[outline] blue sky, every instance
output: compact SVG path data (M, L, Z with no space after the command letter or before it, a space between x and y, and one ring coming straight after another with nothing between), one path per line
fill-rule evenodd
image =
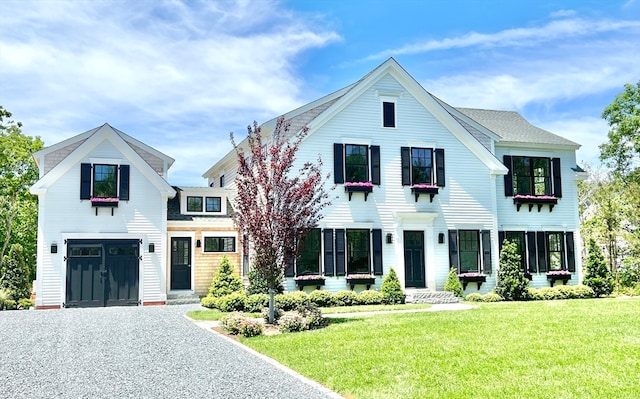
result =
M23 123L25 134L41 136L47 146L100 125L106 122L176 159L168 177L172 184L204 186L201 174L230 149L229 132L242 136L253 119L262 122L352 83L392 56L427 90L454 106L518 111L532 123L582 144L577 161L598 165L598 144L606 141L607 125L599 116L626 84L640 81L640 0L562 0L478 1L446 0L414 1L274 0L200 1L100 1L4 1L0 1L0 103Z

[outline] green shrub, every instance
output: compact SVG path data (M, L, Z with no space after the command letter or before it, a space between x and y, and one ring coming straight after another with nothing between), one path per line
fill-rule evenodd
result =
M498 294L493 292L488 292L490 293L484 294L482 300L484 302L499 302L503 300L503 298L499 295Z
M580 299L589 298L593 298L595 295L594 291L589 287L585 285L575 285L577 286L572 286L573 294L573 298Z
M588 246L588 256L586 264L585 278L583 280L583 284L592 288L596 296L596 297L608 295L612 293L614 288L614 280L606 265L603 255L599 247L593 239L590 239Z
M274 324L278 324L280 318L284 315L284 311L282 309L275 307L274 310ZM269 309L270 308L266 307L261 310L261 317L264 319L265 323L269 323Z
M622 262L618 272L618 280L621 287L629 288L633 288L639 284L640 284L640 259L631 256L627 256Z
M287 314L281 317L279 321L279 331L283 333L296 332L302 331L306 329L306 322L304 317L296 312L291 314Z
M392 267L389 272L383 281L381 288L381 292L383 295L383 303L388 304L403 304L405 301L405 295L403 290L402 290L400 282L394 269Z
M314 290L309 294L309 298L310 302L315 304L320 307L329 307L336 306L337 302L334 295L328 291L320 290Z
M264 276L262 271L253 267L251 267L247 276L249 281L249 285L247 288L247 294L249 295L262 293L264 294L268 294L268 285L267 278ZM276 294L282 294L284 289L283 290L282 281L283 278L281 274L276 282Z
M357 295L357 303L361 305L368 305L381 304L384 298L383 293L373 290L364 290Z
M268 307L269 297L267 294L253 294L246 297L245 302L244 309L246 312L250 312L254 313L261 312L262 308Z
M296 309L296 313L297 313L305 319L305 329L315 329L325 327L328 325L328 320L322 314L318 306L312 303L308 303L307 305L301 306Z
M213 278L209 290L209 294L216 298L220 298L235 292L239 292L243 291L243 286L240 277L234 272L231 264L226 254L221 260L219 269Z
M8 290L0 287L0 310L4 310L5 308L5 304L6 300L11 299L10 294Z
M464 293L462 285L457 275L457 271L455 268L451 268L444 286L444 290L452 292L457 297L463 297Z
M31 274L28 263L26 261L24 251L22 245L18 244L11 244L8 251L3 257L2 268L0 271L0 287L6 289L12 299L27 298L31 296L32 282L30 279Z
M281 308L285 311L290 311L296 309L298 306L303 305L309 302L308 294L302 291L297 291L284 294L279 294L275 296L275 307Z
M229 332L229 334L236 335L241 332L241 325L246 321L246 317L241 314L242 313L234 312L228 314L221 317L220 322L223 329Z
M15 310L17 307L16 301L12 299L6 299L4 305L5 309L8 310Z
M246 295L242 292L235 292L228 295L219 298L218 308L223 312L240 312L244 310L244 306Z
M497 275L497 283L494 291L500 296L506 300L513 301L523 300L527 299L527 288L529 281L525 276L521 263L521 256L518 252L517 244L504 239L500 254L499 269Z
M18 309L29 309L34 306L34 301L28 298L23 298L18 301Z
M352 306L358 304L358 297L355 292L346 290L342 290L334 294L335 301L337 306Z
M213 295L208 295L202 298L201 299L201 306L213 309L218 309L219 307L220 299L212 296Z
M469 293L464 299L469 302L481 302L482 300L482 295L478 293Z
M240 333L245 337L252 337L261 335L263 331L263 324L258 321L250 319L245 319L240 325Z
M529 299L534 300L552 300L575 299L594 298L594 292L590 287L583 285L570 286L564 285L559 286L551 287L544 287L539 289L529 288L528 293Z

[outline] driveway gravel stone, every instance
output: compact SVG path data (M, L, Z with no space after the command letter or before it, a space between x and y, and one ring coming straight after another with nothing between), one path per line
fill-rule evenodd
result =
M189 310L198 309L200 305L180 305L176 306L92 308L37 311L0 311L0 397L5 398L234 398L323 399L340 397L334 393L315 386L217 335L205 330L183 316Z

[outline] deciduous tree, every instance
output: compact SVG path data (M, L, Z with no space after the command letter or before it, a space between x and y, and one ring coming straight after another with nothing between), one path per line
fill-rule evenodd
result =
M231 141L236 151L238 164L237 176L235 182L237 195L234 200L234 221L249 244L253 256L252 268L264 278L269 289L274 290L280 285L287 262L292 262L295 255L295 241L303 238L309 230L315 227L322 216L320 211L331 203L324 187L329 175L323 176L321 170L322 162L319 156L316 163L306 161L296 175L292 175L292 170L296 162L296 154L302 141L308 135L308 129L304 128L297 132L289 132L290 122L281 117L277 121L272 132L264 132L256 122L248 127L247 148L243 148L236 142L232 132Z

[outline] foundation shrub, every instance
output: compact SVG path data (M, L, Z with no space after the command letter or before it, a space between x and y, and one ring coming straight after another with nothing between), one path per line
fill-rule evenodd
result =
M357 295L357 303L360 305L370 305L381 304L384 298L383 293L373 290L364 290Z
M336 306L337 302L334 295L328 291L320 290L314 290L309 294L309 298L310 302L320 307L329 307Z
M285 311L290 311L295 309L299 306L309 303L309 299L308 294L302 291L297 291L283 294L279 294L275 296L275 307L281 308Z
M243 292L235 292L228 295L219 298L219 309L223 312L240 312L244 310L244 307L246 296Z
M457 271L455 268L451 268L444 286L444 290L452 292L456 297L462 298L464 295L463 287L457 275Z
M403 304L405 301L405 294L401 287L400 282L394 269L392 267L389 272L383 281L381 288L381 292L383 295L383 304Z
M269 298L268 294L253 294L245 297L244 311L249 312L256 313L261 311L264 307L268 307Z
M218 309L219 307L220 298L213 297L212 295L208 295L202 298L201 299L201 305L204 307L214 309Z
M338 292L333 295L336 301L336 306L352 306L358 304L358 296L354 291L343 290Z

